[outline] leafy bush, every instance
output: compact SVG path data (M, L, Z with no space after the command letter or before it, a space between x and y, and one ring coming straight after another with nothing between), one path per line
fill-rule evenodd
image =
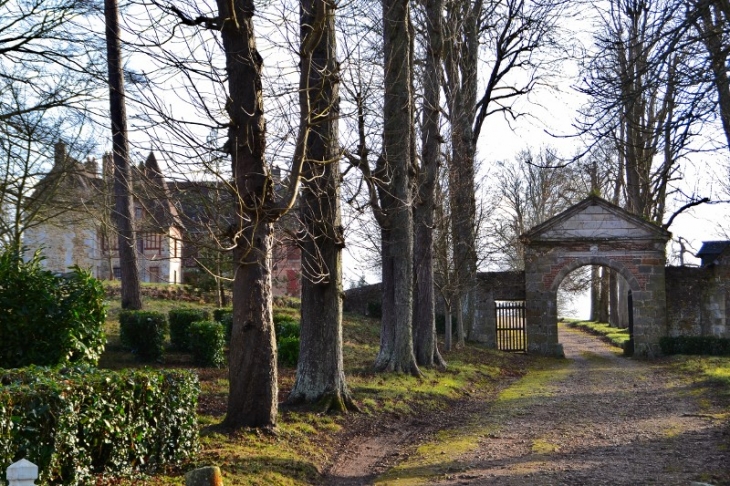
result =
M193 322L205 321L210 319L208 311L197 309L179 308L181 309L173 309L169 311L168 315L170 327L170 339L173 346L179 350L190 351L188 336L189 337L188 331L190 326Z
M278 357L281 364L288 366L296 366L298 361L300 342L300 338L297 336L286 336L277 339Z
M366 315L369 317L378 318L382 318L382 303L379 301L367 301Z
M661 337L660 342L661 352L667 355L679 354L694 355L725 356L730 356L730 339L720 338L712 336L680 336L676 337Z
M213 312L213 319L218 322L222 322L225 318L226 316L231 315L232 315L233 311L232 308L216 308Z
M31 368L0 374L0 435L0 478L8 465L24 457L39 466L40 473L39 484L96 484L95 476L104 474L123 475L138 471L151 472L163 466L179 465L193 456L199 447L196 411L199 387L196 375L186 371L152 371L134 370L110 371L80 367L63 369Z
M233 310L230 308L219 308L214 310L213 314L214 320L219 322L224 326L225 341L230 344L233 319Z
M27 263L14 250L5 250L0 256L0 345L0 367L11 368L32 365L51 365L73 363L87 363L93 365L97 363L105 347L106 339L103 329L106 313L104 305L104 290L100 282L78 267L73 267L70 273L62 276L56 275L42 268L43 257L37 251Z
M275 334L278 341L283 338L294 337L299 338L300 334L300 327L297 321L287 316L280 316L278 315L274 317Z
M168 324L165 315L159 312L145 311L124 310L119 314L120 330L120 340L123 345L138 357L139 361L149 362L161 360L164 350L164 343L168 328Z
M295 366L298 360L300 341L300 329L299 322L287 315L283 314L275 314L273 318L278 351L278 357L281 364L288 366Z
M220 323L212 321L200 321L189 324L189 342L196 364L203 366L221 368L225 363L225 357L224 348L226 343L225 338L224 327Z

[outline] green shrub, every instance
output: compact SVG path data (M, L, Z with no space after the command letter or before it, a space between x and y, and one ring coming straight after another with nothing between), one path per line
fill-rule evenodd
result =
M366 315L369 317L378 318L382 318L382 303L378 301L367 301Z
M277 341L283 338L294 337L299 338L300 334L300 327L297 321L287 316L274 316L274 324Z
M224 328L220 323L212 321L199 321L190 324L189 329L189 341L191 350L194 358L197 365L201 366L221 368L225 363L225 357L224 348L226 343Z
M680 336L676 337L661 337L660 342L661 352L667 355L679 354L694 355L725 356L730 356L730 339L714 337L715 336Z
M216 308L213 312L213 319L218 322L223 322L226 316L231 315L232 315L233 311L232 308Z
M222 326L223 324L224 330L224 334L226 343L230 343L233 323L233 313L222 316L221 321Z
M0 459L0 478L4 475L7 465L24 457L39 466L40 473L39 484L96 484L98 475L126 475L137 471L152 472L162 467L179 465L192 458L199 446L196 412L199 387L196 375L186 371L153 371L133 370L109 371L81 367L64 369L30 368L8 373L0 372Z
M209 320L210 317L208 311L197 309L179 308L181 309L173 309L169 311L168 316L170 328L170 339L172 344L177 350L190 351L188 336L189 327L193 322Z
M168 324L165 315L159 312L145 311L124 310L119 314L120 332L120 342L128 349L141 361L146 362L158 361L163 357L165 338L168 328Z
M32 365L50 365L76 363L96 364L104 350L106 339L103 329L106 313L104 302L104 290L100 282L78 267L73 267L71 272L61 277L41 268L43 258L37 251L27 263L16 251L5 250L0 256L0 367L11 368Z
M233 310L230 308L219 308L214 310L213 314L214 320L219 322L223 325L224 329L225 339L226 343L230 343L233 319Z
M277 339L278 357L281 364L287 366L296 366L298 361L300 342L300 338L297 336L286 336Z

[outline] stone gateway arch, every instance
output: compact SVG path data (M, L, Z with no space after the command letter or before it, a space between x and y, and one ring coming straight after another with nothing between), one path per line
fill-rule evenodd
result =
M573 270L586 265L601 265L616 271L627 281L633 299L634 347L635 355L651 357L660 354L659 339L667 334L665 281L666 245L671 236L669 232L634 215L596 196L591 196L521 236L525 247L525 291L528 352L545 355L562 356L564 351L558 341L557 318L557 294L560 283Z

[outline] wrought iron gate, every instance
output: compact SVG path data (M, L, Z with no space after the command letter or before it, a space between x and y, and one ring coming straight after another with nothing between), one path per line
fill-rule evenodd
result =
M496 335L497 349L504 351L515 352L525 352L527 349L527 344L525 310L525 301L504 301L502 302L495 302L496 324Z

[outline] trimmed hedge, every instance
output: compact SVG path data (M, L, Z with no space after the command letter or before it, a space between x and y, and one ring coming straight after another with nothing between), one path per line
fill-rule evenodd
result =
M15 250L6 250L0 254L0 368L13 368L31 365L53 366L58 364L81 363L96 365L105 347L106 339L103 329L106 316L104 287L87 272L75 266L70 273L60 276L42 268L43 257L37 251L27 263Z
M190 324L189 329L189 341L191 350L196 364L200 366L221 368L225 363L225 357L224 348L226 343L224 327L220 323L212 321L198 321Z
M275 332L277 341L278 357L281 364L288 366L296 366L298 361L300 342L300 326L298 322L287 316L283 315L274 315Z
M193 322L206 321L210 319L209 311L198 309L180 308L170 310L168 314L170 329L170 339L173 346L177 349L183 351L190 351L189 335L188 331L190 326Z
M214 310L213 315L214 320L221 323L224 326L225 342L230 344L232 327L233 317L233 310L230 308L218 308Z
M159 312L147 311L124 310L119 314L120 332L120 340L123 346L130 350L140 361L147 362L160 361L163 355L165 339L168 329L168 323L165 314Z
M199 444L196 410L199 388L197 376L191 372L178 370L172 371L129 370L111 371L79 367L62 369L30 368L8 372L0 370L0 450L0 477L4 476L7 466L24 457L39 466L40 473L39 484L94 484L99 475L121 476L137 472L153 472L162 467L177 466L191 459L198 450Z
M681 354L692 355L730 356L730 339L720 338L712 336L680 336L676 337L664 337L660 338L660 346L663 353L667 355Z

